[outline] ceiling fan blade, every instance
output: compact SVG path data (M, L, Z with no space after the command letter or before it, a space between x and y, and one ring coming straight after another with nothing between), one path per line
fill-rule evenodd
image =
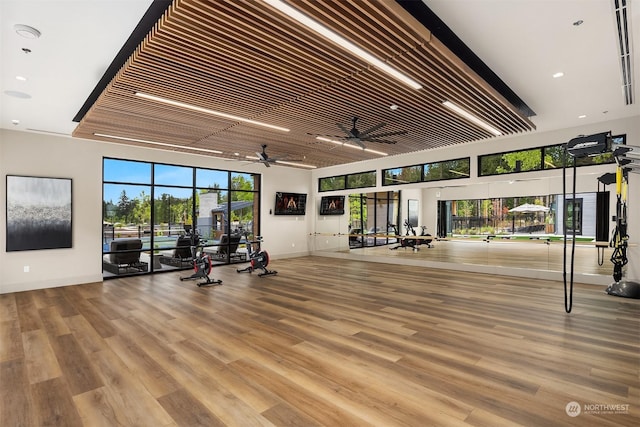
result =
M360 132L359 137L361 137L361 138L366 136L373 132L377 131L377 130L382 128L387 125L385 124L387 123L379 123L379 124L372 127L362 132Z
M341 124L339 123L337 123L337 125L347 136L351 138L355 138L355 134L354 136L353 133Z
M389 136L400 135L404 135L408 133L408 131L404 130L400 131L394 131L381 133L367 136L367 139L379 138Z
M398 142L396 141L380 139L365 139L366 142L382 143L387 144L395 144Z
M261 152L256 152L257 158L258 156L259 161L267 161L268 158L265 153Z
M353 138L349 140L351 141L358 145L360 148L365 149L366 147L363 141L358 138Z

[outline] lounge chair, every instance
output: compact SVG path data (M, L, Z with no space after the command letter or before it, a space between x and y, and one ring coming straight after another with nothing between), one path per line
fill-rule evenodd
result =
M191 267L193 264L193 256L191 250L191 239L187 236L180 236L176 241L176 247L170 255L161 255L159 258L161 264L163 264L181 268L184 267Z
M222 234L220 239L220 243L216 252L211 253L212 259L221 260L225 260L229 259L237 262L246 260L246 254L237 252L240 241L242 236L235 234L230 235L226 234Z
M120 274L130 272L140 272L148 270L148 263L140 261L140 253L143 245L141 239L124 238L111 241L110 246L110 253L107 260L103 261L103 269L114 274Z

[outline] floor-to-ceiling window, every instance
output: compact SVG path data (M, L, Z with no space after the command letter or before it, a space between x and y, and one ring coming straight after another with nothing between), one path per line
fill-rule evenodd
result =
M243 250L245 239L250 239L259 232L259 207L260 175L202 168L105 158L103 164L103 273L105 277L191 268L191 235L196 233L199 237L204 251L210 254L215 263L241 262L246 260L246 254Z

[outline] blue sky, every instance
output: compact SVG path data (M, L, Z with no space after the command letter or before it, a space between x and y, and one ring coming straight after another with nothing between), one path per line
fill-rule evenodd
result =
M104 200L117 203L123 188L130 199L140 196L142 190L147 195L151 193L151 188L150 184L152 167L151 163L111 159L104 159L104 181L122 183L124 184L104 184ZM156 187L156 192L173 194L177 197L188 197L192 194L190 189L168 188L158 188L163 185L193 187L193 169L189 167L155 164L154 173L154 180ZM217 185L221 188L226 188L228 184L228 171L197 169L197 182L200 187L207 187ZM137 182L143 185L130 185Z

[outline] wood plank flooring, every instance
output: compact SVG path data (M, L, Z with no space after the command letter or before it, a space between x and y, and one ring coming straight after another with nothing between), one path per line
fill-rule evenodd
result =
M562 283L320 257L305 257L271 262L278 275L264 278L235 272L235 266L215 267L213 277L223 279L223 286L204 288L178 280L180 272L117 279L91 284L0 295L0 426L555 426L640 426L640 301L608 296L600 286L576 284L572 314L564 313ZM572 418L565 409L570 402L578 402L582 413Z

